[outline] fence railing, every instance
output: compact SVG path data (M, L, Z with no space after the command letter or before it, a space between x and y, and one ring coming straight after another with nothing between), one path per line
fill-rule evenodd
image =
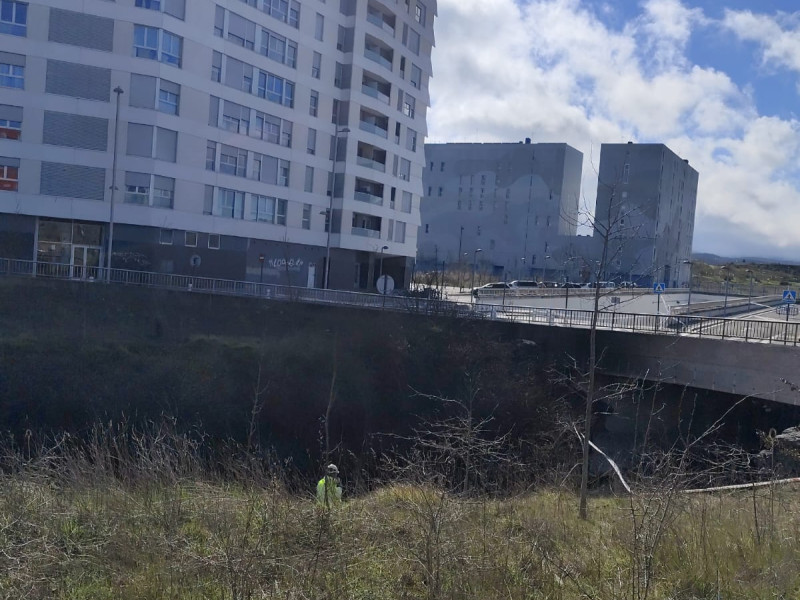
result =
M120 269L69 265L0 258L0 276L32 277L66 279L98 285L107 280L114 284L140 286L183 291L335 305L472 319L490 319L520 323L586 328L590 327L594 310L522 307L460 302L396 295L389 295L266 284L255 282ZM608 330L667 335L686 335L796 346L800 345L800 323L788 321L760 321L672 314L659 315L628 313L604 310L597 313L597 328Z

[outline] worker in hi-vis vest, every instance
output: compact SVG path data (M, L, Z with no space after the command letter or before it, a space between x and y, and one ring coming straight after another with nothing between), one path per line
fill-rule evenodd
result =
M318 505L328 508L341 504L342 498L342 490L341 483L339 479L339 470L335 464L329 464L326 469L326 475L318 482L316 494Z

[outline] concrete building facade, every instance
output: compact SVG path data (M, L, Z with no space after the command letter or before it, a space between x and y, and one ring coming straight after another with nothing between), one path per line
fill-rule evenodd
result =
M689 265L683 262L691 259L694 224L699 173L664 144L602 144L601 149L595 216L597 227L594 236L598 254L602 249L601 244L604 232L608 232L609 263L605 277L609 279L632 280L644 285L662 281L668 288L689 286Z
M493 279L528 279L582 282L597 280L632 281L644 286L658 280L673 288L688 284L689 270L686 262L691 256L698 178L698 172L663 144L602 144L594 215L589 215L580 200L582 153L565 144L529 144L515 144L427 144L418 261L420 269L471 269L474 262L476 270ZM598 269L606 245L606 260L601 273ZM579 234L588 226L593 234Z
M330 288L373 290L379 262L400 286L407 282L416 252L426 128L435 0L121 0L84 0L67 6L60 0L0 1L0 256L66 266L75 277L107 264L113 190L113 267L322 287L330 247Z
M563 261L573 251L569 244L576 239L582 162L582 154L566 144L532 144L527 139L525 143L475 143L425 144L426 167L423 175L424 191L419 238L418 268L430 269L435 263L440 269L444 261L446 269L470 268L474 261L478 269L500 279L538 278L561 269Z

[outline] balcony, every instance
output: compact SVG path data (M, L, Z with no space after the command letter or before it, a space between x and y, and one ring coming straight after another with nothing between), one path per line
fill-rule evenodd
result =
M368 6L367 19L370 23L394 36L395 32L394 21L394 17L383 13L371 6Z
M384 172L387 170L385 164L362 156L357 156L357 164L377 171Z
M377 99L388 105L390 104L390 99L389 95L383 93L376 88L366 83L362 83L362 93Z
M390 71L392 70L393 50L389 47L382 43L377 39L367 35L365 41L365 49L364 53L365 57L381 65Z
M362 120L360 123L359 128L364 131L370 132L383 138L388 139L388 130L384 129L378 125L367 121Z
M360 227L353 226L351 230L351 234L356 236L367 237L371 238L380 239L380 230L376 230Z
M381 196L377 196L365 191L355 191L354 196L355 200L372 204L382 206L383 202L383 198Z

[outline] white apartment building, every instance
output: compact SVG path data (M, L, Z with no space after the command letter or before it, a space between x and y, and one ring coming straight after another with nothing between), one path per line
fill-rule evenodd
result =
M374 290L380 262L399 287L408 283L416 250L423 166L436 0L85 0L81 2L0 0L0 257L36 260L40 268L60 264L59 270L79 278L107 264L110 224L113 220L112 267L319 287L325 284L326 257L330 254L329 288Z

